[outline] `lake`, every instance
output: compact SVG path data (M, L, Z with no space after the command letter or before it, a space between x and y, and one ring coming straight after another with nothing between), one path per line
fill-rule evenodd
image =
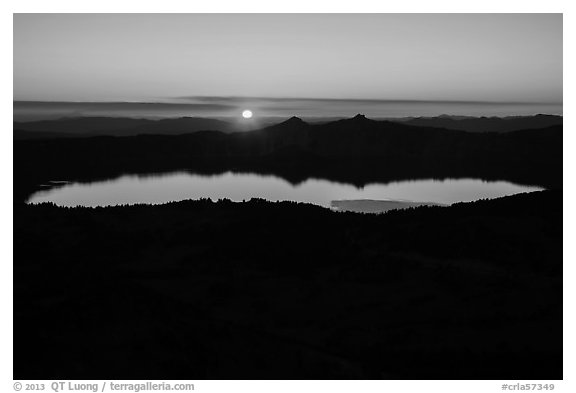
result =
M46 202L52 202L59 206L110 206L128 204L157 204L188 199L208 198L215 200L227 198L233 201L241 201L253 198L261 198L272 201L281 201L286 200L309 203L337 210L376 212L421 205L448 205L453 203L500 197L518 193L542 190L540 187L519 185L504 181L485 181L478 179L410 180L387 183L370 184L362 187L320 179L310 179L298 184L293 184L279 177L229 172L217 175L202 175L183 172L176 172L162 175L126 175L110 180L81 183L56 180L44 185L45 189L37 192L29 198L28 203L34 204Z

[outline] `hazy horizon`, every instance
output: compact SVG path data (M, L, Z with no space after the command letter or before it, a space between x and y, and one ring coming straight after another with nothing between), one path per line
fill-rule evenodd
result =
M312 104L340 101L409 102L480 103L534 103L557 105L562 103L562 14L14 14L14 101L99 102L163 102L204 104L235 105L243 101L247 104L263 104L270 112Z
M188 97L177 100L158 102L82 102L42 101L14 101L13 106L14 121L27 121L56 119L64 117L81 117L94 116L148 118L199 117L226 118L240 118L241 110L248 109L253 111L255 119L276 117L283 118L294 116L305 118L332 118L351 117L358 113L374 118L392 118L447 115L462 116L526 116L540 114L563 115L562 103L480 102L448 101L392 100L382 100L328 99L261 97Z

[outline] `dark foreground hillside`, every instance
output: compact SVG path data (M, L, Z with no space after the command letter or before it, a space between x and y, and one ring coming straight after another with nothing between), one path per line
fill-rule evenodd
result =
M315 378L472 379L562 379L562 194L555 190L449 207L427 207L377 216L334 212L318 207L293 203L188 201L157 206L64 209L49 205L14 205L14 379L300 379Z

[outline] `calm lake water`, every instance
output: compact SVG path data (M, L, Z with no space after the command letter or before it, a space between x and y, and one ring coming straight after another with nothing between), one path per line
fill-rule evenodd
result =
M503 181L489 182L477 179L421 180L395 182L384 184L371 184L361 188L348 184L316 179L310 179L296 185L290 183L278 177L249 174L228 173L211 176L177 172L168 174L149 176L126 175L115 179L88 183L65 183L61 181L54 181L47 185L45 190L38 191L29 198L28 203L52 202L60 206L102 206L145 203L150 204L157 204L188 199L210 198L214 200L226 198L235 201L248 200L252 198L261 198L273 201L287 200L310 203L342 210L366 211L375 212L423 204L449 204L486 198L493 198L542 189L534 186L523 186Z

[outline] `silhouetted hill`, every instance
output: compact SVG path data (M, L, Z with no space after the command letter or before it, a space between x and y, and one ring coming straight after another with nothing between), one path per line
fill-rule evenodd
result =
M201 130L214 130L228 133L242 130L229 122L215 119L187 117L156 120L114 117L80 117L28 122L13 122L15 139L38 139L44 135L48 138L99 136L105 135L112 136L132 136L140 134L150 134L169 135L195 132ZM454 116L442 115L437 117L430 117L391 119L386 121L407 125L422 127L439 128L477 132L506 132L527 129L537 129L563 124L563 116L546 115L507 117L484 117ZM354 118L331 121L323 121L314 124L330 125L334 127L340 122L349 125L362 126L363 122L375 122L362 115L358 115ZM273 130L295 129L302 126L303 121L296 116L286 121L267 127ZM264 123L272 121L269 119Z
M21 140L44 139L51 139L72 138L82 136L86 135L81 135L70 133L59 132L43 131L29 131L17 129L13 129L13 140Z
M353 379L562 379L562 190L562 150L562 126L497 133L474 133L373 120L361 116L315 125L296 118L252 132L233 133L205 130L178 135L107 136L14 141L14 377L18 379ZM359 184L415 178L475 177L541 185L555 190L443 207L421 207L378 215L335 212L308 204L254 200L244 203L203 200L164 204L99 208L60 208L50 204L30 206L23 202L39 185L51 180L97 180L128 173L152 173L176 170L210 174L232 171L274 174L296 182L312 177Z
M29 182L27 189L42 179L88 179L112 177L125 173L138 173L189 170L207 173L217 173L229 170L274 174L295 182L316 177L362 185L371 182L383 182L411 178L457 178L468 177L510 181L547 187L562 188L562 126L556 126L543 129L518 131L507 133L467 133L459 131L411 126L387 121L375 121L359 116L353 118L317 125L310 125L298 119L291 119L280 124L251 132L227 134L215 131L198 132L180 135L142 135L122 138L104 137L14 141L14 157L16 181Z
M31 122L14 122L14 138L19 139L26 139L27 135L38 138L44 131L48 137L67 134L71 137L107 135L112 136L132 136L140 134L157 134L164 135L181 134L204 130L216 130L228 133L234 129L231 124L220 120L203 118L187 117L156 120L106 117L81 117L77 118L68 118ZM33 134L23 134L19 131L35 132Z
M480 379L533 380L562 379L562 192L545 191L446 207L424 207L378 215L333 212L317 206L297 203L187 201L156 206L147 205L103 208L59 208L49 204L14 207L14 379Z
M533 116L491 117L454 117L446 115L435 117L425 117L395 120L404 124L426 127L433 127L474 132L507 132L528 129L536 129L550 127L564 124L562 116L540 114Z

